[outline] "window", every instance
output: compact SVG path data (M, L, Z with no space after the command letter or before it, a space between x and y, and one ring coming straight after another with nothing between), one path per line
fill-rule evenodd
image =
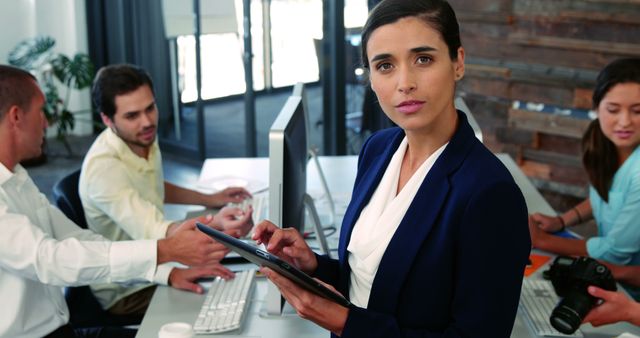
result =
M204 100L245 93L245 86L243 58L243 13L242 0L235 0L235 5L238 27L238 33L201 34L201 76L202 82L201 95ZM195 43L195 37L191 35L181 35L177 39L178 84L182 103L194 102L197 97ZM263 48L262 37L262 6L260 0L252 0L251 5L253 64L253 72L254 90L264 90L264 73L262 63Z
M319 67L314 39L322 40L322 0L272 0L271 5L271 19L273 87L281 87L293 85L297 82L314 82L319 80Z

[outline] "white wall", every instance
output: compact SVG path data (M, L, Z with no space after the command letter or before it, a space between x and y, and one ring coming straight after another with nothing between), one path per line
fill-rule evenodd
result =
M51 35L56 41L55 50L66 55L71 58L78 52L88 53L88 49L85 4L84 0L35 0L35 20L36 32L40 35ZM73 134L88 134L92 132L92 123L90 110L91 106L90 93L89 89L85 89L81 91L74 90L70 96L69 105L70 111L82 111L82 113L76 114L76 123ZM61 95L65 95L65 90L61 89Z
M3 28L0 32L0 61L6 65L9 51L19 42L25 39L40 35L47 35L53 37L56 41L55 51L65 54L72 58L77 52L88 53L87 30L86 25L85 4L83 0L0 0L0 18ZM91 106L89 90L73 91L70 96L69 107L71 111L89 110ZM92 130L91 114L88 112L83 114L77 114L74 134L90 134ZM60 86L61 94L64 98L65 92L64 88Z
M35 2L32 0L0 0L0 21L2 24L2 29L0 29L0 62L7 65L8 54L18 42L24 39L35 35L35 23L34 6Z

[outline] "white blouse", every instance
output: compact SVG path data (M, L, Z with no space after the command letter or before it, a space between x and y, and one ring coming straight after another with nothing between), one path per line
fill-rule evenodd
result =
M351 269L349 295L350 301L357 306L366 308L368 304L371 288L382 257L389 243L415 196L421 184L437 159L446 147L447 143L442 146L426 159L412 176L400 192L396 195L401 166L408 145L406 136L394 154L379 184L369 202L363 209L355 224L349 244L347 248L349 254L348 261Z

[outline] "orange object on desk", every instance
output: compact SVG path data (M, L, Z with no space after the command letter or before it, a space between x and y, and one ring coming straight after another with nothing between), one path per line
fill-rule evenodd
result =
M536 254L530 254L529 259L531 263L531 264L526 266L524 276L527 277L534 273L536 271L548 261L551 259L551 256L542 255Z

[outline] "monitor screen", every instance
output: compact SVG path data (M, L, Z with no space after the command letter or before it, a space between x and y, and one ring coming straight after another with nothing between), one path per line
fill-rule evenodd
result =
M275 224L283 228L288 227L296 228L299 232L303 232L305 221L304 197L306 192L306 171L308 158L307 137L307 124L303 101L304 96L292 95L288 99L271 127L269 134L269 219Z

